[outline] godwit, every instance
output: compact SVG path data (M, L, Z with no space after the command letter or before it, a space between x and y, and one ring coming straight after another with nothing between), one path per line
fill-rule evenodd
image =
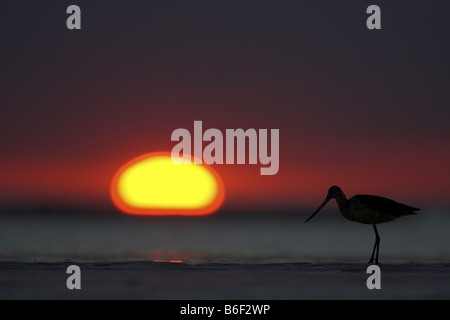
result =
M329 188L327 196L323 202L310 218L305 221L305 223L312 219L327 203L330 200L334 198L338 205L341 214L347 219L351 221L356 221L365 224L372 224L376 236L371 258L368 264L372 264L375 260L375 264L379 263L378 259L380 239L376 225L380 223L391 221L399 217L407 215L416 214L420 209L396 202L396 201L383 197L372 195L356 195L348 200L340 188L336 186L333 186ZM375 253L376 251L376 258L374 259Z

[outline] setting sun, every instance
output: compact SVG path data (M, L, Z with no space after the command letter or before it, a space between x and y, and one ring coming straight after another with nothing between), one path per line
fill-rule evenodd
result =
M121 167L114 177L111 186L111 196L114 203L120 210L128 214L147 215L203 215L212 213L220 207L224 198L224 187L220 177L210 166L195 164L176 164L172 161L170 151L145 154L130 161Z

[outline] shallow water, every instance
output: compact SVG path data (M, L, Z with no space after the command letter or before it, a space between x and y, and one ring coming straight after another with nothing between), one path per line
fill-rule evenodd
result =
M305 224L306 215L264 214L241 215L224 212L209 217L141 217L101 214L62 214L44 215L31 212L27 214L4 214L0 216L0 261L116 261L139 260L180 260L187 263L216 262L258 263L273 262L368 262L374 242L374 234L371 226L348 221L334 212L325 212ZM450 212L441 209L400 218L396 221L380 225L378 229L381 237L380 261L388 263L399 262L450 262Z

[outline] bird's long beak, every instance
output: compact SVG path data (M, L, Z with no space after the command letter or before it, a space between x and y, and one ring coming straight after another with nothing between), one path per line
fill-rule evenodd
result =
M309 218L304 222L306 223L314 217L327 203L327 202L332 198L327 196L323 202L319 207L313 214L310 218Z

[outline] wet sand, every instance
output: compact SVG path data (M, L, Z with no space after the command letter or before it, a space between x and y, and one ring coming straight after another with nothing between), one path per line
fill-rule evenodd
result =
M145 261L139 262L60 263L34 263L0 262L0 299L188 299L355 299L450 299L450 264L420 263L381 264L381 290L368 290L365 283L370 274L366 274L367 264L359 263L327 263L323 264L311 263L207 263L193 264ZM81 269L81 290L68 290L66 286L67 276L66 269L69 264L77 264Z

